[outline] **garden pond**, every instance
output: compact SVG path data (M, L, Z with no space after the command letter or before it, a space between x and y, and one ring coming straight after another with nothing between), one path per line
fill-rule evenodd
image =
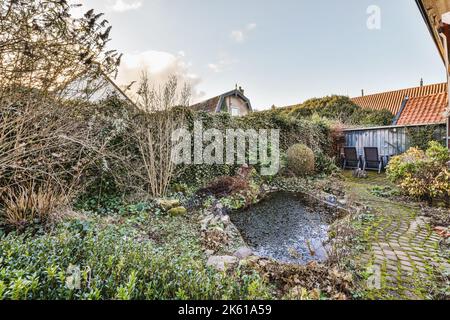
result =
M256 255L277 260L285 263L306 264L312 261L325 261L328 257L327 252L328 232L332 223L341 214L339 209L309 196L302 194L283 192L278 192L272 194L257 204L245 210L235 212L230 215L232 221L240 232L243 238Z

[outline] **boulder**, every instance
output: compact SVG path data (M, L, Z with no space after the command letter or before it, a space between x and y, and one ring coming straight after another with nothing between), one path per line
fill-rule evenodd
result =
M345 199L338 199L338 204L345 207L347 204L347 200Z
M173 208L178 207L180 206L180 202L179 200L161 199L159 200L158 201L158 205L163 209L166 211L168 211Z
M207 264L206 264L208 267L212 267L217 270L222 272L230 269L236 266L238 262L237 258L233 256L210 256L208 259Z
M230 225L231 221L229 215L225 215L221 217L221 222L226 226Z
M181 216L186 214L187 213L187 209L183 207L176 207L174 208L173 208L168 211L169 215L174 217L175 216Z
M234 254L234 256L241 260L244 259L245 259L253 255L253 251L250 248L246 247L240 247Z

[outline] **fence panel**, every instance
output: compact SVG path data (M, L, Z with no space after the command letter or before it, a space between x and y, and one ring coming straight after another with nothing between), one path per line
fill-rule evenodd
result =
M346 138L346 146L355 147L362 156L364 147L378 147L380 155L387 155L391 156L403 153L408 149L408 138L406 132L406 128L402 127L385 127L387 128L366 129L346 130L345 134Z
M437 125L433 126L410 126L406 127L402 126L390 126L373 128L345 129L345 134L346 146L357 148L360 155L363 155L363 147L377 147L381 156L391 156L403 153L410 147L411 139L409 135L412 129L429 128L433 128L434 132L433 135L433 139L444 142L445 138L446 129L445 125Z

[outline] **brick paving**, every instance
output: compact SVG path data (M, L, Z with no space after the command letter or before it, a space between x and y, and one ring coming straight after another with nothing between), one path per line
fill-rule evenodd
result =
M364 180L351 182L350 187L359 199L373 210L375 216L362 224L362 234L367 243L367 249L359 259L361 266L368 270L367 289L368 298L377 299L425 299L430 297L430 289L435 283L435 274L444 270L450 271L450 262L442 257L439 245L440 238L432 229L425 218L419 215L420 209L410 205L379 198L369 193L371 186L366 184Z

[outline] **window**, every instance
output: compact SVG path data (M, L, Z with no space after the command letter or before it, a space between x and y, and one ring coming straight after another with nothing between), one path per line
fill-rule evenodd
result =
M234 116L238 116L240 115L240 111L239 108L235 107L232 106L231 109L231 115Z

